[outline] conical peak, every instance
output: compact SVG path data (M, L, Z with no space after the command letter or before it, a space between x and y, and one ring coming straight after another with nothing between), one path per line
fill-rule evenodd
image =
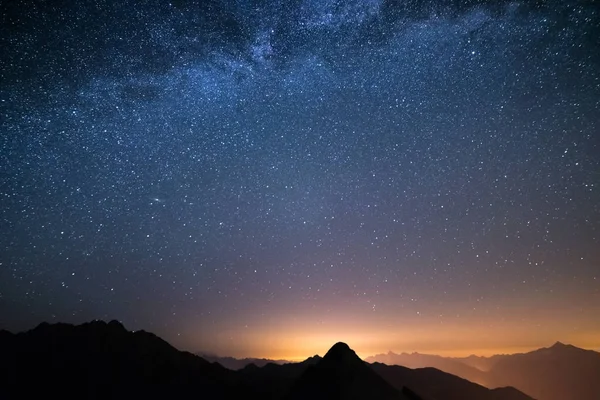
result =
M335 361L340 362L357 360L361 361L360 359L356 354L347 344L342 342L338 342L333 346L330 349L324 357L325 360Z
M570 344L566 344L562 342L558 341L548 349L555 351L556 352L570 352L578 350L584 350Z

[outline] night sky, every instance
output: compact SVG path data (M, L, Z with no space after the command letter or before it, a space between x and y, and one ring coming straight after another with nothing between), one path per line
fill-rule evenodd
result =
M322 352L341 339L363 356L388 350L468 354L485 354L546 346L557 340L588 348L600 348L600 7L592 2L517 2L380 0L206 1L195 4L182 1L41 0L0 2L0 329L27 330L43 321L79 323L93 319L120 319L127 328L153 331L181 349L229 355L298 359Z

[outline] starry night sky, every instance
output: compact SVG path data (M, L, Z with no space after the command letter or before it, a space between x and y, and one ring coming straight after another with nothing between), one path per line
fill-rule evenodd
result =
M96 318L121 320L127 328L153 331L180 348L228 355L300 358L324 351L337 340L345 340L362 355L389 350L414 350L455 354L482 353L547 345L559 339L588 348L600 348L600 133L600 8L592 2L516 2L380 0L203 1L198 4L182 1L1 1L0 7L0 327L18 332L44 321L82 322Z

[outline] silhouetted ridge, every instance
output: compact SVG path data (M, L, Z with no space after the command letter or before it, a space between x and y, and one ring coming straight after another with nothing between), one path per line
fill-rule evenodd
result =
M283 399L319 399L452 400L532 400L516 390L497 389L493 391L434 369L412 370L401 367L388 367L382 364L371 365L363 362L346 343L336 343L323 358L315 356L298 363L279 364L270 363L262 367L251 364L239 371L233 371L189 353L180 351L156 335L145 331L129 331L118 321L94 321L75 326L62 323L52 324L44 323L27 332L15 334L0 330L0 398L123 399L205 398L278 400ZM543 349L549 354L558 353L563 359L565 353Z
M270 363L282 365L283 364L289 363L292 361L280 359L274 360L262 358L243 358L239 359L234 357L220 356L200 352L195 354L199 356L210 362L215 362L228 369L233 370L240 370L244 369L247 365L253 364L258 367L262 367Z
M302 363L311 364L315 364L323 358L318 355L313 355L315 356L310 357L303 361L302 362Z
M363 362L347 344L339 342L332 347L321 360L314 365L308 367L293 386L286 399L312 399L316 400L323 399L402 399L406 400L408 397L395 389L380 376L375 373L367 364Z
M258 370L259 368L256 364L252 363L248 364L241 370L243 370L246 372L249 372Z
M284 364L278 364L271 362L261 367L255 368L248 366L239 370L242 380L259 392L254 398L259 399L281 399L284 395L288 393L296 381L306 370L309 366L317 364L322 358L316 355L298 363L289 362Z
M373 363L370 367L395 388L402 391L407 397L413 399L416 392L422 399L456 400L532 400L531 398L515 389L496 389L492 390L469 381L433 368L426 368L412 369L401 366L390 366L380 363Z
M560 352L567 351L576 351L580 350L582 351L586 351L570 344L566 344L559 341L555 343L550 347L547 349L554 351L562 351Z
M370 363L379 362L388 365L399 365L410 368L419 368L432 367L463 378L476 383L484 383L484 373L480 370L455 359L440 356L436 355L422 354L414 352L409 354L404 352L397 354L390 351L387 353L368 357L364 360Z
M487 383L490 387L512 386L539 400L562 400L566 399L589 400L600 400L600 354L596 352L579 348L572 345L557 342L550 347L535 350L528 353L509 355L498 360L489 371Z
M350 353L354 353L354 352L346 343L342 342L338 342L332 346L326 354L325 357L330 356L337 354Z
M154 334L142 331L130 332L118 321L93 321L79 325L42 323L32 330L9 337L0 336L3 361L0 365L0 398L32 398L60 394L60 398L147 398L181 397L193 395L199 391L206 395L223 397L236 396L247 391L238 388L232 372L186 352L181 352Z

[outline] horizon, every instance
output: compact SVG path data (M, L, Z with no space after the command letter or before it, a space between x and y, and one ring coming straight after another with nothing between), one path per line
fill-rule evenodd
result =
M391 351L393 353L398 355L405 354L414 354L438 356L449 358L465 358L470 356L483 357L487 358L498 355L508 355L523 354L545 348L549 348L558 342L585 350L595 351L600 354L600 347L588 346L583 346L558 340L551 344L539 346L525 346L500 349L483 349L473 352L456 352L449 350L436 351L436 350L421 351L417 350L390 350L373 353L365 353L360 351L353 347L351 343L344 342L363 360L380 355L384 355ZM202 351L194 351L183 349L179 350L185 350L201 356L205 355L210 357L223 358L233 358L238 360L249 359L261 359L277 361L281 361L300 362L316 355L321 357L336 343L332 343L326 350L309 355L304 356L280 357L257 356L249 355L238 356L214 354Z
M0 346L7 359L0 381L3 393L28 398L59 394L64 398L105 397L129 399L132 395L145 398L186 397L202 394L220 398L247 398L284 400L314 398L404 400L445 399L482 400L560 400L575 398L582 400L598 400L600 388L595 379L600 371L600 353L581 349L558 341L550 347L516 355L503 354L495 358L443 358L433 355L390 356L383 354L368 360L356 353L352 344L338 341L327 345L327 352L305 360L279 360L278 365L268 364L269 360L257 361L198 357L170 346L157 335L143 330L129 330L121 321L96 319L82 324L56 323L41 323L35 328L19 334L0 332ZM31 381L40 383L32 388Z
M412 354L429 355L453 358L465 358L471 356L483 357L487 358L497 355L509 355L522 354L545 348L549 348L559 343L564 345L573 346L581 349L594 351L600 353L599 341L595 341L594 344L577 343L566 340L554 340L550 342L507 347L491 347L476 349L467 349L457 350L429 347L417 347L409 345L383 350L365 350L353 345L351 341L332 339L329 344L325 343L311 347L314 351L307 350L301 355L292 351L279 353L275 356L251 354L223 354L207 350L182 347L153 331L142 327L131 329L126 322L118 320L129 332L144 331L156 334L176 348L181 351L185 351L202 356L221 358L233 358L238 360L247 359L262 359L278 361L300 362L314 356L323 357L332 346L339 342L345 343L362 359L387 354L391 352L398 355L403 354ZM88 321L69 322L65 321L41 322L29 328L12 332L16 333L23 332L33 329L43 323L64 323L77 325L97 321L108 323L111 319L93 319ZM0 330L5 329L0 325ZM310 340L303 341L310 342Z

